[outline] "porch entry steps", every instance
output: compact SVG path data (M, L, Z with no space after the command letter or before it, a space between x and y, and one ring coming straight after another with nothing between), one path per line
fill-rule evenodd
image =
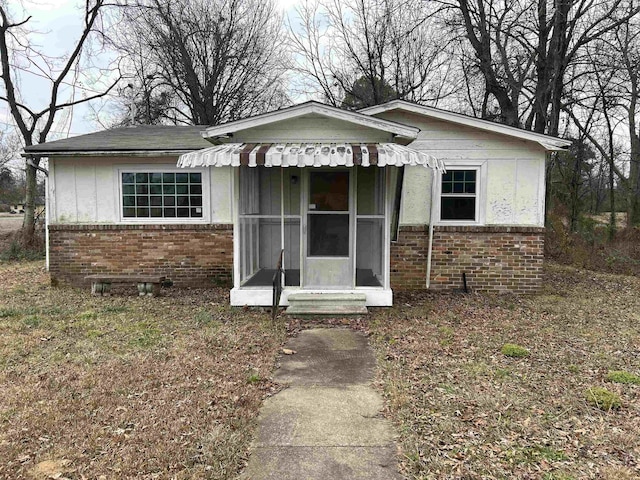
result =
M288 296L289 307L285 310L287 315L300 316L332 316L361 315L369 313L366 306L366 295L357 293L293 293Z

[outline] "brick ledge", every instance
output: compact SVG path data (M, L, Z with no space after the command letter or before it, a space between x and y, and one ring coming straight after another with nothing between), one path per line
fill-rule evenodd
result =
M439 225L441 226L434 226L434 232L441 232L482 233L530 233L541 234L545 232L545 227L519 226L495 226L497 225L483 226ZM399 227L401 232L428 232L429 226L427 225L404 225Z
M129 230L160 231L186 231L198 230L202 231L213 230L233 230L233 224L49 224L49 231L106 231Z

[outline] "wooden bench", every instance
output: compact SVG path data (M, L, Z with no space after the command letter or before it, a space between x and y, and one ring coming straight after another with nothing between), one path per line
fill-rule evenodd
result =
M121 275L97 274L95 275L84 276L86 280L91 280L91 293L94 295L110 295L111 283L136 283L140 296L159 296L161 285L167 278L163 276L135 275Z

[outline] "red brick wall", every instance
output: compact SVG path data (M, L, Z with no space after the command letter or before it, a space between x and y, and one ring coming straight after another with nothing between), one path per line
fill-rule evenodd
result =
M466 273L468 287L471 291L486 292L498 292L531 293L537 291L541 285L542 277L544 238L544 229L537 227L500 227L496 226L480 227L445 226L447 227L435 227L432 258L431 287L435 290L450 290L463 288L462 272ZM401 227L398 242L391 244L391 288L425 288L428 245L428 226Z
M78 285L85 285L84 275L103 273L126 274L155 274L168 276L177 286L231 285L233 268L233 225L56 225L49 225L50 253L50 273L53 282Z

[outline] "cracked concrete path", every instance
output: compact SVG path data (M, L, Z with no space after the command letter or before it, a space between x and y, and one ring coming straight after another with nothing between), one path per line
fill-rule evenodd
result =
M248 465L240 480L294 479L299 480L335 480L350 479L393 480L401 478L397 471L395 434L389 421L382 417L383 399L370 385L375 371L375 356L365 336L347 329L315 329L304 331L287 343L286 348L296 350L297 354L281 356L281 365L275 376L275 381L291 386L266 400L259 414L257 436L252 446Z

